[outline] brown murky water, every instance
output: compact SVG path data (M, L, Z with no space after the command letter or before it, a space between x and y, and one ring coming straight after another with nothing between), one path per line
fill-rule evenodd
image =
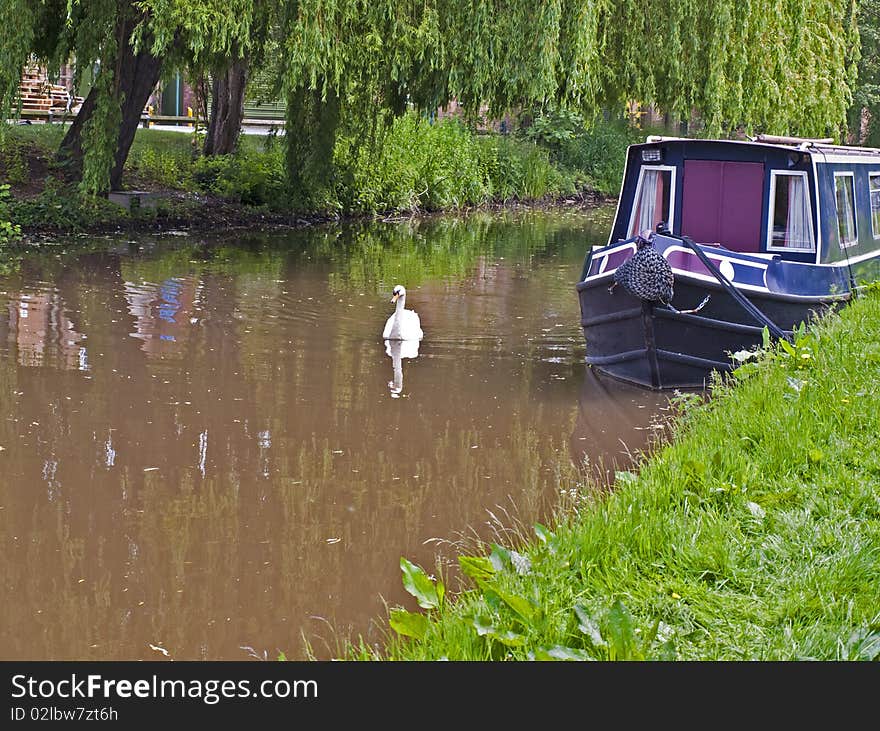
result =
M66 253L62 244L8 266L0 281L0 547L4 593L0 654L5 659L163 659L248 659L250 646L257 654L330 657L345 636L380 642L386 602L416 608L401 586L401 555L429 569L455 555L455 540L493 539L510 526L529 527L580 486L583 462L626 465L628 451L642 449L666 397L598 379L586 368L575 286L586 248L606 238L608 215L529 213L246 235L147 237L138 241L95 242L104 253ZM381 337L395 283L408 287L407 306L420 314L425 335L416 352L388 353Z

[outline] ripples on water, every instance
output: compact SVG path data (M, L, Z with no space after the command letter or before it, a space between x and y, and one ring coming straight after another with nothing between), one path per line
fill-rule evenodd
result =
M575 284L587 245L604 240L606 228L583 215L530 214L525 216L477 216L424 223L116 243L112 252L35 256L0 281L0 537L4 584L10 597L0 637L5 659L162 659L158 646L175 659L246 659L242 646L298 658L308 651L331 657L341 637L361 635L373 643L382 636L372 621L384 616L384 601L416 608L400 584L399 559L403 555L430 570L454 554L456 539L494 539L504 528L544 519L563 494L579 489L585 463L612 467L645 444L665 397L601 381L585 368ZM397 355L380 338L395 283L407 286L407 307L418 311L426 334L417 351Z

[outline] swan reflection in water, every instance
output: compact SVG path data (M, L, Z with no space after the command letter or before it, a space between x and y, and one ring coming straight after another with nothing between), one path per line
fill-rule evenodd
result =
M403 389L403 377L402 358L414 358L418 357L419 351L419 340L391 340L385 339L385 353L392 358L393 370L393 380L388 382L391 398L399 398Z

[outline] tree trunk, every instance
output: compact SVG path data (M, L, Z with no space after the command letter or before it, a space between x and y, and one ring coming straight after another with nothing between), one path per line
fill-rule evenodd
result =
M99 73L113 73L113 90L111 103L121 104L121 121L116 139L116 146L109 178L110 189L117 189L121 185L124 166L147 100L158 82L163 59L155 57L146 50L134 54L131 44L132 33L142 16L129 14L127 8L120 11L120 17L117 23L118 50L115 64L105 66ZM84 126L94 113L98 102L98 83L89 93L60 146L56 158L62 165L69 180L78 180L82 178L84 155L82 135ZM144 46L149 47L148 38Z
M203 150L206 156L230 154L234 152L239 138L244 111L244 93L248 75L248 64L246 58L235 58L228 66L213 78L211 112Z
M98 90L97 86L93 85L81 106L79 111L67 131L56 153L55 160L60 166L64 176L69 181L80 180L82 176L83 159L82 138L82 129L86 122L91 118L97 102Z
M130 45L131 27L128 31L118 80L118 93L123 94L122 119L114 162L110 176L111 189L117 189L121 185L124 167L147 101L158 83L162 67L162 59L153 56L147 50L134 55Z

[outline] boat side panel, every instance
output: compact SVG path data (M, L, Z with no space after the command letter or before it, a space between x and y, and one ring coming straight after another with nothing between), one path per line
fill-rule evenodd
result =
M880 160L862 162L855 160L848 163L843 161L817 164L817 176L820 204L823 212L822 221L822 239L826 244L821 257L822 263L834 263L859 262L880 255L880 239L874 239L871 218L869 180L869 173L880 173ZM838 229L838 213L835 189L835 173L848 173L853 172L857 236L858 240L857 244L846 248L841 247ZM862 267L866 273L870 268Z

